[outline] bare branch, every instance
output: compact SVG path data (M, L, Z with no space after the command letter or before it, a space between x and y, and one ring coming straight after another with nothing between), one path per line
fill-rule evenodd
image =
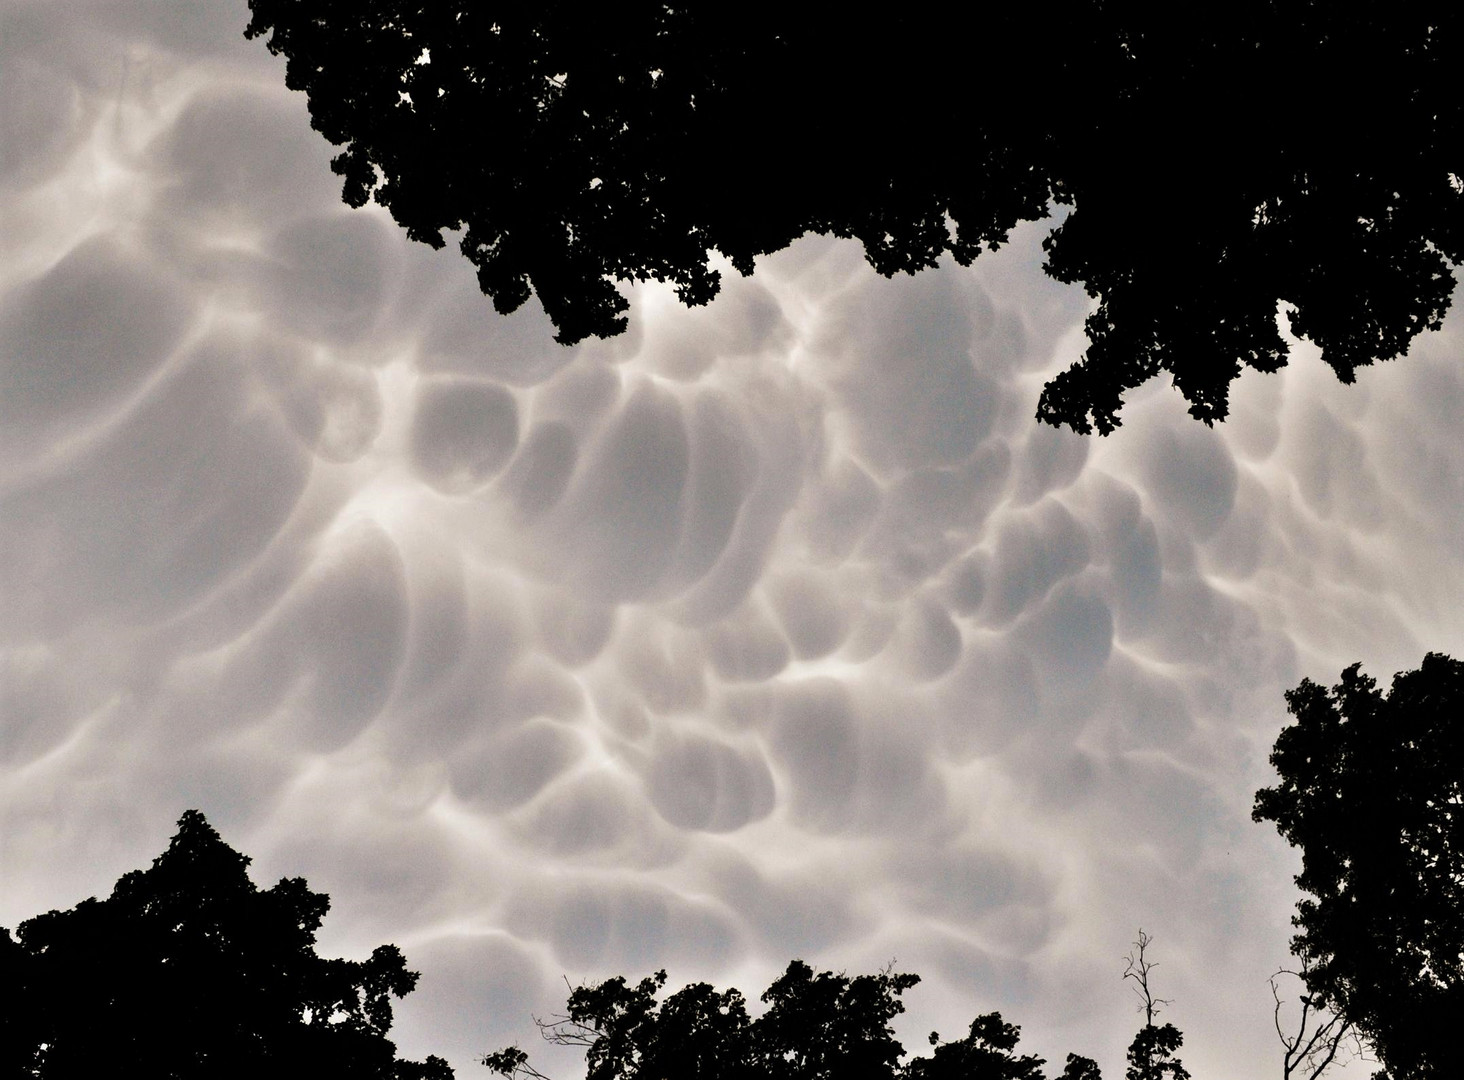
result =
M589 1047L598 1039L601 1033L598 1028L575 1020L568 1016L562 1014L551 1020L546 1020L534 1015L532 1019L544 1040L556 1045Z
M1273 1019L1276 1031L1283 1048L1283 1080L1318 1080L1344 1049L1349 1058L1367 1059L1362 1041L1350 1021L1333 1012L1308 992L1299 996L1301 1008L1294 1035L1288 1035L1282 1019L1283 1003L1277 981L1278 976L1289 975L1305 982L1305 968L1302 972L1280 969L1269 980L1274 1002Z
M597 1027L575 1019L569 1014L557 1014L550 1020L535 1015L531 1017L543 1040L555 1045L566 1046L591 1047L602 1034ZM479 1059L481 1063L509 1080L553 1080L528 1063L528 1054L514 1045ZM564 980L571 997L576 989L565 976Z
M1147 960L1145 954L1154 939L1140 928L1131 952L1124 957L1126 964L1123 975L1124 980L1132 980L1136 984L1133 988L1140 1001L1139 1009L1145 1013L1146 1026L1153 1026L1154 1017L1159 1013L1160 1007L1172 1004L1171 999L1163 999L1153 996L1149 983L1149 975L1159 964Z

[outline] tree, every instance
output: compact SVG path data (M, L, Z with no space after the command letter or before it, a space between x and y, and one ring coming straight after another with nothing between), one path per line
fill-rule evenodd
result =
M14 939L7 928L0 927L0 973L6 990L7 1004L0 1012L0 1077L29 1077L35 1075L40 1046L40 1013L36 1006L34 968L30 955Z
M1303 993L1299 998L1300 1008L1293 1035L1282 1024L1283 1003L1277 980L1282 974L1305 980L1305 972L1281 970L1269 980L1275 1005L1273 1015L1275 1030L1283 1048L1283 1080L1318 1080L1337 1058L1346 1043L1351 1043L1358 1057L1363 1056L1360 1040L1347 1019L1325 1008L1319 1008L1310 994Z
M0 955L9 989L23 1010L21 1022L9 1018L3 1029L6 1075L60 1080L106 1074L197 1080L236 1077L339 1077L345 1080L451 1080L453 1070L439 1057L420 1062L398 1060L387 1034L392 1021L391 999L411 992L417 980L394 945L380 946L364 961L320 958L314 952L315 935L330 901L294 877L261 892L247 877L248 858L228 847L197 810L181 816L177 835L150 868L124 874L106 900L90 899L67 911L52 911L19 924L16 939L0 930Z
M1189 1080L1190 1075L1175 1055L1183 1042L1182 1034L1171 1023L1160 1025L1146 1024L1135 1037L1128 1050L1126 1080Z
M1124 957L1126 963L1123 978L1134 983L1133 988L1140 1001L1139 1007L1145 1016L1145 1023L1128 1048L1126 1080L1189 1080L1190 1075L1175 1055L1183 1042L1183 1035L1171 1024L1155 1025L1154 1020L1160 1009L1171 1001L1155 997L1149 984L1151 972L1159 965L1145 955L1154 939L1140 928L1132 951Z
M707 984L692 984L657 1003L667 978L664 970L632 987L621 977L570 991L566 1014L552 1021L536 1021L544 1038L555 1044L583 1047L587 1055L587 1080L748 1080L771 1077L781 1080L1044 1080L1042 1058L1014 1053L1021 1032L995 1012L976 1017L963 1040L941 1044L937 1033L931 1034L932 1055L902 1063L903 1047L894 1037L889 1022L903 1011L902 992L918 983L918 975L885 972L852 978L830 972L815 973L807 964L795 960L761 997L766 1011L750 1020L743 996L735 989L718 992ZM547 1080L516 1046L486 1056L483 1063L503 1076ZM1060 1080L1102 1080L1094 1061L1070 1054Z
M1391 1075L1410 1080L1443 1080L1464 1075L1464 1044L1457 1036L1457 1019L1464 1014L1464 702L1464 663L1430 652L1417 670L1397 673L1386 695L1354 663L1330 691L1306 679L1286 696L1293 723L1280 733L1270 758L1281 782L1256 794L1253 818L1274 823L1286 841L1302 850L1302 871L1294 880L1305 895L1297 904L1293 950L1305 965L1302 975L1315 1006L1331 1009L1363 1036Z
M705 304L720 288L708 254L718 251L739 273L808 232L856 238L879 273L916 272L949 255L962 265L1005 242L1016 223L1066 213L1045 241L1047 273L1094 298L1085 357L1046 386L1037 416L1082 431L1114 429L1123 392L1165 371L1206 424L1226 416L1228 387L1244 366L1271 372L1286 364L1287 344L1276 328L1278 301L1344 383L1363 365L1400 355L1421 330L1440 326L1464 248L1464 103L1454 81L1464 53L1459 6L1436 0L1341 5L1310 0L1249 0L1199 7L1082 0L1036 5L901 4L872 19L827 19L822 8L802 4L534 3L253 0L246 34L287 58L287 86L307 93L314 127L342 150L333 163L352 207L374 198L416 239L442 248L450 231L500 313L514 311L534 292L566 344L623 331L627 304L613 283L651 278L672 283L686 304Z
M967 1037L957 1042L938 1044L938 1035L933 1032L930 1041L935 1048L930 1058L916 1058L909 1062L904 1071L906 1080L1045 1080L1041 1067L1045 1064L1044 1059L1031 1055L1016 1056L1015 1049L1020 1037L1020 1029L1015 1025L1005 1023L998 1012L979 1015L971 1024ZM1102 1080L1095 1061L1070 1053L1059 1080Z

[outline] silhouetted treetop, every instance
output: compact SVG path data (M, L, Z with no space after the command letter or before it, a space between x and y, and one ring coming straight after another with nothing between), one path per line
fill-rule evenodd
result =
M1296 905L1294 951L1305 963L1302 975L1317 1007L1328 1007L1359 1031L1396 1080L1444 1080L1464 1076L1464 1046L1456 1029L1464 1011L1464 663L1432 652L1417 670L1398 673L1386 695L1353 664L1330 691L1306 679L1286 696L1294 722L1279 734L1271 759L1282 782L1257 793L1253 817L1274 822L1283 837L1302 850L1302 871L1295 882L1307 895Z
M930 1057L912 1059L904 1073L911 1080L966 1080L971 1077L986 1080L1046 1080L1042 1068L1045 1059L1031 1055L1016 1056L1015 1050L1020 1038L1020 1028L1005 1022L998 1012L980 1015L972 1021L966 1037L958 1041L939 1044L935 1032L931 1041L934 1048Z
M994 1012L975 1018L965 1039L943 1044L931 1033L932 1056L902 1061L904 1051L889 1023L905 1010L900 995L919 982L918 976L888 972L854 977L815 970L795 959L761 996L766 1011L750 1020L743 996L736 988L718 992L705 983L692 984L659 1001L667 976L663 970L631 987L622 976L570 991L566 1013L555 1021L539 1021L540 1032L552 1043L584 1047L587 1061L586 1080L832 1080L1046 1080L1041 1057L1014 1054L1021 1031ZM484 1057L484 1064L505 1077L547 1080L518 1048L510 1047ZM1091 1059L1070 1054L1058 1080L1101 1080L1099 1069Z
M1155 1019L1162 1008L1172 1004L1170 1000L1157 997L1151 984L1154 971L1159 965L1146 954L1155 940L1140 927L1132 949L1125 957L1123 980L1130 983L1138 1001L1138 1010L1144 1014L1144 1023L1131 1042L1127 1052L1126 1080L1190 1080L1190 1075L1176 1055L1183 1043L1183 1035L1172 1023L1155 1024Z
M1158 1024L1146 1023L1138 1032L1128 1048L1126 1080L1190 1080L1190 1075L1176 1055L1183 1043L1182 1033L1171 1023Z
M1016 223L1064 213L1045 242L1048 274L1083 286L1095 302L1085 357L1046 386L1037 416L1082 431L1112 431L1125 391L1165 371L1207 424L1226 416L1228 387L1244 366L1272 372L1286 363L1287 346L1276 325L1278 301L1345 383L1360 366L1399 355L1420 331L1441 324L1464 247L1460 7L1440 1L1344 4L1305 0L1247 0L1203 7L1081 0L1042 5L895 4L873 18L834 17L807 4L501 3L449 0L407 5L381 0L252 0L247 34L288 58L287 85L307 93L314 127L342 150L332 163L352 207L374 198L416 239L440 248L450 230L499 312L512 312L535 293L566 344L623 331L627 304L614 283L651 278L672 283L684 303L705 304L720 287L708 254L719 251L739 273L808 232L856 238L879 273L916 272L948 256L963 264L1004 242Z
M197 810L181 817L177 834L150 868L124 874L106 900L88 899L70 910L49 912L19 924L16 941L0 932L0 954L8 992L21 987L23 1007L1 1026L4 1075L54 1080L112 1075L206 1080L237 1077L338 1077L344 1080L452 1080L451 1068L435 1056L421 1062L398 1060L387 1034L392 1022L391 998L410 993L418 980L394 945L378 946L366 961L319 958L314 951L315 933L329 907L329 898L291 877L262 892L248 879L248 858L228 847Z

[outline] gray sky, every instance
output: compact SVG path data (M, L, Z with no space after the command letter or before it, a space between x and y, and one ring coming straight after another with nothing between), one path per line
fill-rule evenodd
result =
M1042 277L1039 226L973 266L883 281L851 245L806 239L692 313L659 288L636 289L627 336L566 351L537 310L498 318L459 257L408 243L381 211L344 209L325 145L261 44L243 42L243 2L5 0L0 10L0 740L0 925L76 903L162 851L182 810L196 806L253 863L256 882L300 875L333 898L321 951L355 956L391 940L424 977L397 1013L402 1052L449 1056L464 1077L488 1077L472 1056L536 1036L529 1015L553 1012L570 983L667 968L672 986L703 979L756 994L794 957L854 974L894 965L923 975L900 1027L912 1051L993 1008L1023 1027L1027 1052L1094 1055L1112 1077L1139 1022L1120 959L1142 925L1196 1080L1280 1076L1266 977L1286 962L1296 858L1248 813L1291 686L1358 662L1382 680L1433 651L1464 652L1460 323L1343 388L1304 344L1283 374L1240 379L1230 422L1212 431L1190 420L1167 381L1131 394L1117 435L1088 440L1032 420L1040 385L1080 355L1085 298Z

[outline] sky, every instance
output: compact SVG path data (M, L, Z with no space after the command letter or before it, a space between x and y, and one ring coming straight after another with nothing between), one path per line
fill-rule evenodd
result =
M1242 376L1224 425L1195 423L1165 379L1130 393L1117 434L1085 438L1032 419L1042 383L1081 356L1088 298L1041 273L1041 223L975 263L884 281L851 244L807 237L694 311L657 286L633 288L630 333L566 350L535 305L497 317L460 256L411 243L379 208L345 209L326 145L262 43L243 41L243 0L0 0L0 926L98 894L163 851L182 811L196 807L252 864L259 885L298 875L332 898L319 949L356 958L393 941L422 976L393 1029L403 1055L445 1055L465 1078L490 1076L474 1057L515 1042L560 1080L576 1076L576 1060L541 1052L531 1017L553 1014L570 985L666 969L671 987L704 980L756 996L795 957L829 970L917 972L898 1030L914 1053L991 1009L1023 1027L1025 1053L1094 1056L1112 1078L1140 1021L1121 959L1141 927L1195 1080L1281 1076L1268 976L1286 965L1298 856L1249 812L1292 687L1305 677L1330 685L1353 661L1384 682L1431 650L1464 654L1464 338L1458 318L1344 388L1304 342L1282 374Z

